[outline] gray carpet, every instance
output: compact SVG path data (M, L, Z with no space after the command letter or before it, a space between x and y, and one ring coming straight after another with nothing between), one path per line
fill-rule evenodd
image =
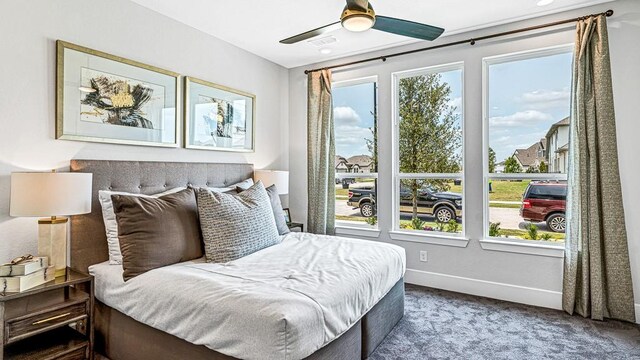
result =
M410 359L640 359L640 331L638 325L614 321L597 322L577 316L570 316L560 311L529 306L411 285L406 285L406 295L405 316L369 359L373 360Z

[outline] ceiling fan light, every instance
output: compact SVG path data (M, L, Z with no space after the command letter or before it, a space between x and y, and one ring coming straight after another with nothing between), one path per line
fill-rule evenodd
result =
M342 19L342 26L346 29L353 32L360 32L365 31L369 29L373 26L375 22L375 18L365 14L355 14L350 16L349 16Z

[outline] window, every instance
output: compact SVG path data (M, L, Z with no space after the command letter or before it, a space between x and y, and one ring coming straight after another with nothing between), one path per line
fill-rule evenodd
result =
M567 188L566 162L569 149L569 125L572 49L569 45L554 48L484 59L485 94L484 115L485 165L485 237L551 241L565 241L565 211Z
M335 144L336 199L335 204L336 221L338 225L377 227L376 203L377 165L377 147L376 78L367 78L357 80L334 83L332 93L334 110Z
M463 63L446 65L394 74L395 114L395 141L394 172L395 196L394 229L425 234L443 234L460 236L464 233L463 198Z

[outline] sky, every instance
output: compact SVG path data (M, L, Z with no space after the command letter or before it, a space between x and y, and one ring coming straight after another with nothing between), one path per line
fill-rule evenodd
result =
M516 149L528 147L543 138L551 125L561 120L569 115L572 54L569 52L561 54L489 65L489 92L488 96L489 128L489 144L496 153L496 160L500 162L511 156ZM361 84L333 88L333 98L336 144L336 155L347 157L364 154L370 155L364 140L373 138L369 128L373 127L374 120L372 114L375 107L375 91L374 83ZM449 84L451 91L449 105L456 108L455 113L459 114L459 122L463 122L462 109L462 70L455 70L441 73L443 81ZM467 94L467 96L481 96L481 94Z
M489 65L489 95L488 100L489 122L489 139L490 145L496 153L496 159L499 163L512 155L515 149L528 147L543 138L551 125L569 116L570 106L570 98L572 56L571 52L538 58Z
M356 155L371 155L366 145L365 139L373 139L373 135L369 129L374 126L374 116L371 114L375 112L375 82L332 88L332 97L334 109L335 138L336 142L336 154L347 158Z
M346 86L339 86L332 89L334 112L334 118L336 142L336 154L347 158L351 156L364 154L371 155L366 145L366 139L373 139L370 129L374 126L374 118L372 114L375 110L375 84L371 82L362 84ZM450 106L456 106L455 114L459 115L458 123L461 124L462 118L462 70L457 70L442 73L442 81L447 82L451 87Z

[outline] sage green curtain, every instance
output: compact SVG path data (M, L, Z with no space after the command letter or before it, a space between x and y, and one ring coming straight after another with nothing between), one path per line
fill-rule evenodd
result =
M331 70L320 70L308 74L308 134L307 138L308 154L308 210L307 227L309 232L319 234L335 234L335 142L331 85Z
M576 313L594 319L612 318L635 322L633 292L619 171L613 96L606 17L602 15L588 18L578 21L573 64L572 104L570 134L570 156L568 174L570 184L567 202L567 237L564 264L563 295L563 309L571 314Z

